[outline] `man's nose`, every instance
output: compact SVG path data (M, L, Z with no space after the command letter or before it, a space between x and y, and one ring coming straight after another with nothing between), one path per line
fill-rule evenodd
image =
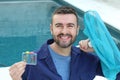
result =
M60 31L64 34L68 33L68 30L66 26L64 26L62 30Z

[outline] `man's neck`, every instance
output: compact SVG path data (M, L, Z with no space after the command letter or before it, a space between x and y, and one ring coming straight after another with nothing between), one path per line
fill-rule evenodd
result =
M66 48L62 48L55 43L54 43L49 46L57 53L63 56L69 56L71 51L71 46L70 46Z

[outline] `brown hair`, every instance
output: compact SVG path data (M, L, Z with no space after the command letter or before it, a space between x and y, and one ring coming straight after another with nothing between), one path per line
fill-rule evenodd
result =
M60 7L54 11L53 16L52 14L52 19L54 15L57 14L74 14L76 16L77 22L77 26L78 24L78 16L75 10L76 9L74 9L71 7L65 6L61 6L63 7Z

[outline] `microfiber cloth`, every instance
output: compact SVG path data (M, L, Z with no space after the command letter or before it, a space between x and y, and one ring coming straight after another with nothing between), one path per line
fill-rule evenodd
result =
M117 75L120 71L120 52L113 39L112 38L112 37L106 27L99 14L95 11L91 11L93 10L85 12L84 17L84 25L85 27L84 31L83 31L85 35L87 35L91 42L93 49L94 47L95 52L100 59L103 73L105 77L109 80L115 80Z

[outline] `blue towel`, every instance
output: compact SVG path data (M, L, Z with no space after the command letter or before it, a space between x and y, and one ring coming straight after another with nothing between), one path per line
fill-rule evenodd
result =
M104 23L97 12L95 11L87 11L84 16L84 23L85 27L84 32L89 38L94 49L99 58L100 58L101 62L102 70L105 77L109 79L107 80L114 80L116 79L116 75L120 72L120 52L111 36Z

